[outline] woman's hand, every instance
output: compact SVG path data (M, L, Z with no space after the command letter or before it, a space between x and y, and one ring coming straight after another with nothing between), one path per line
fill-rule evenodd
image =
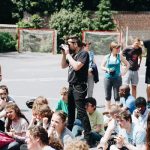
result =
M6 132L9 136L14 137L15 133L16 132Z

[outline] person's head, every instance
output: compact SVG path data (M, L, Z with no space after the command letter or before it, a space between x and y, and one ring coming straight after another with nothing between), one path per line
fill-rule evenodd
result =
M41 120L46 117L47 119L48 117L48 122L50 122L53 112L48 105L44 104L42 106L38 107L35 111L36 114L36 118L39 120Z
M115 54L119 54L118 53L120 49L120 45L116 42L111 42L110 45L110 52Z
M144 114L145 110L146 110L146 104L147 106L146 101L147 100L143 97L139 97L135 100L135 104L137 109L140 114Z
M147 150L150 150L150 113L148 114L147 123L146 136L146 144Z
M28 121L24 115L25 114L22 114L20 109L17 105L17 104L13 102L9 102L9 104L8 102L5 108L6 114L7 119L8 117L8 123L7 121L6 128L8 132L10 130L10 126L12 121L16 121L21 118L24 118L28 123Z
M129 85L122 85L121 87L120 85L119 92L119 96L121 97L125 97L129 95L130 93L130 89Z
M86 111L90 113L93 113L96 109L96 104L97 106L96 101L96 99L92 97L89 97L84 100L86 100L86 104L85 108L86 106Z
M91 42L90 41L86 41L84 44L84 50L89 51L91 46Z
M43 105L48 105L48 101L45 97L41 96L39 96L34 100L32 108L32 115L35 116L36 116L37 109Z
M0 112L5 108L6 104L7 104L6 99L2 99L0 96Z
M35 100L33 104L34 105L40 105L47 104L48 106L48 101L45 97L41 96L38 96Z
M7 101L8 99L8 93L9 95L8 87L5 85L1 85L0 88L0 98Z
M68 36L68 41L67 41L70 49L73 53L77 51L81 48L82 48L82 43L80 39L78 38L80 37L74 36L70 36L69 38Z
M67 87L63 87L61 90L60 95L61 93L62 100L65 100L63 101L68 102L68 88Z
M117 118L118 124L119 124L121 128L125 128L126 129L131 125L132 121L131 114L127 111L123 111L119 113L119 117Z
M65 112L61 111L56 111L58 112L54 112L51 119L51 126L58 132L59 132L63 131L66 126L67 114Z
M64 149L65 150L89 150L88 144L86 144L86 142L79 140L72 140L72 141L65 144Z
M15 103L11 102L7 104L5 108L7 117L11 120L13 120L18 119L21 115L22 114L20 109Z
M41 147L42 150L43 146L47 145L49 144L49 140L47 131L41 126L35 126L30 128L29 128L26 134L26 141L28 149L29 150L35 150L40 147Z
M109 112L110 116L115 119L117 119L118 115L121 111L121 108L117 105L113 104L115 105L111 105Z
M133 48L137 49L141 47L141 40L139 38L135 38L132 45L133 47Z

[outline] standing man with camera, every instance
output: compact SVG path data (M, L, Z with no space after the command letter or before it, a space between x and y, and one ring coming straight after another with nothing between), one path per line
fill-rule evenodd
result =
M68 76L69 87L68 94L68 127L71 131L73 126L75 118L75 111L77 108L77 119L81 120L84 130L84 137L88 144L90 145L90 136L91 128L88 116L86 112L85 105L85 98L87 94L87 80L88 76L89 60L89 55L87 51L82 50L82 43L77 36L70 36L72 37L68 37L67 44L62 44L61 46L63 57L62 55L61 67L64 68L68 67L69 65Z

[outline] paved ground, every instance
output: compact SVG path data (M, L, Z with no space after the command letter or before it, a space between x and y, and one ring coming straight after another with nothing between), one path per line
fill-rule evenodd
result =
M30 111L25 104L25 102L31 98L33 98L41 95L46 97L49 100L51 108L54 109L59 98L60 94L60 90L62 86L68 85L67 80L67 69L61 69L60 65L61 55L56 55L40 53L33 53L27 52L29 53L1 53L0 56L0 63L2 67L3 80L0 84L6 84L9 88L10 95L16 100L16 102L21 108L30 120L31 116ZM98 105L104 105L104 101L105 97L104 96L103 77L103 73L104 73L100 68L100 64L103 57L104 56L99 56L99 55L95 57L98 66L100 82L98 82L95 86L94 92L94 96L97 100ZM144 57L139 73L140 71L140 81L138 87L138 96L142 96L146 97L146 86L144 82L145 74L145 59Z

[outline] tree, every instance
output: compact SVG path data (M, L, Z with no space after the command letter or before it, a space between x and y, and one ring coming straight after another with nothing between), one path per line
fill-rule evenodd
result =
M71 35L76 35L81 37L81 31L84 30L89 30L90 28L90 19L88 17L88 13L81 10L80 6L73 11L69 11L65 9L62 9L58 12L54 13L51 17L49 24L50 28L53 29L57 30L57 36L58 46L62 41L64 36Z
M16 8L13 12L13 16L17 18L19 19L17 20L21 20L24 16L24 12L26 12L32 15L35 14L40 14L42 16L47 15L51 15L54 11L58 11L60 9L61 5L61 0L37 0L39 1L35 0L12 0L13 4L17 7Z
M101 0L98 6L98 11L96 13L96 19L94 19L93 26L94 29L97 30L113 30L115 29L115 25L113 21L112 15L111 8L110 0Z
M39 15L35 14L36 15L32 15L29 19L28 21L24 20L19 21L17 24L19 28L37 28L37 29L45 27L44 26L44 22L43 24L44 21Z

